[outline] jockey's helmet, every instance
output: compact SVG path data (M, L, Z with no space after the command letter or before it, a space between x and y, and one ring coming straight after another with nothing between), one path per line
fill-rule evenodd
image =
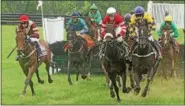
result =
M112 15L116 13L116 9L112 7L109 7L106 12L108 16L109 15Z
M130 21L131 15L130 13L126 13L124 17L125 21L128 21L126 22Z
M74 12L72 15L72 17L78 17L79 16L78 12Z
M140 6L137 6L134 10L134 14L136 15L140 15L144 14L144 8Z
M20 22L22 22L29 21L29 17L26 15L21 15L19 18Z
M96 5L93 3L93 5L89 8L92 10L97 10L98 9Z
M164 20L167 22L171 22L172 20L172 16L168 15L167 15Z

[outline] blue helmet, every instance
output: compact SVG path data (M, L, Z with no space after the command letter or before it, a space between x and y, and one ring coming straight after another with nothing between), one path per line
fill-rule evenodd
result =
M130 21L131 15L130 13L126 13L124 17L125 21Z
M78 12L74 12L72 15L73 17L76 16L78 17L79 16Z
M141 14L145 13L144 12L144 8L140 6L137 6L134 10L134 12L136 15Z

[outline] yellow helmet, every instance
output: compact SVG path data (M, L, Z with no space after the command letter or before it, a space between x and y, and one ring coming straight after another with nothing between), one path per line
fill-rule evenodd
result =
M171 23L172 19L172 16L168 15L167 15L164 20L166 21L170 21Z

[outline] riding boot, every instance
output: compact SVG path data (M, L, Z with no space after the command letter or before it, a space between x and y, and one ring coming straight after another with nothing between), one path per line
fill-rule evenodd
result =
M36 41L35 43L36 45L38 57L38 62L40 62L40 57L42 53L41 47L39 43L39 40L38 42Z
M158 54L158 59L157 57L158 60L162 59L162 55L161 51L160 46L157 42L153 42L151 41L152 46L155 48Z

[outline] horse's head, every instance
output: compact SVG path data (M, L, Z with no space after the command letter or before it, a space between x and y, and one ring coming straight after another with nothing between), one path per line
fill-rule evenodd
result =
M76 31L73 29L69 29L67 33L68 43L69 49L71 49L71 51L78 42L79 44L79 38L81 37L77 36L77 35Z
M118 47L118 42L114 39L113 38L108 36L108 37L105 38L103 43L104 47L105 57L108 61L116 61L120 59L122 55L120 54L124 51L121 51Z
M145 48L147 46L148 42L149 33L148 28L147 26L143 24L144 22L142 24L142 20L141 22L139 22L137 29L138 36L139 38L139 42L138 43L140 48Z
M170 30L163 30L163 33L161 38L162 42L162 46L164 47L168 47L170 43L170 38L171 40L170 36L170 32L171 34Z
M27 39L26 32L25 28L18 27L16 30L16 38L17 50L18 54L21 54L22 55L25 48L26 43Z

